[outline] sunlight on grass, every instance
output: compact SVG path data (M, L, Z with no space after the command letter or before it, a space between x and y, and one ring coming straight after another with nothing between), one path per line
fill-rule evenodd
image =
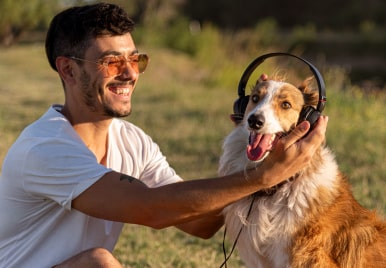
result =
M133 114L127 119L144 129L159 145L171 164L181 176L187 179L199 178L216 175L218 159L221 154L221 142L233 127L229 117L237 94L236 90L239 78L249 60L242 66L233 67L234 83L229 82L231 76L227 77L222 85L218 75L222 70L216 70L216 78L212 79L210 70L204 68L201 63L184 54L164 49L148 48L140 50L148 52L151 58L150 66L141 77L134 95ZM327 143L336 154L342 170L350 178L356 198L365 206L386 213L385 179L386 169L385 161L386 131L385 91L375 95L366 95L358 89L338 90L339 86L326 80L328 99L326 113L330 118L327 136ZM0 77L2 82L0 86L0 161L2 162L9 147L25 126L33 121L46 111L51 103L63 103L63 91L57 74L51 70L46 61L42 44L4 48L0 53ZM223 261L221 248L222 238L222 231L210 240L202 240L188 236L172 228L157 230L134 225L126 225L115 252L127 267L218 267ZM231 259L229 267L242 267L236 253ZM231 69L227 66L224 75Z

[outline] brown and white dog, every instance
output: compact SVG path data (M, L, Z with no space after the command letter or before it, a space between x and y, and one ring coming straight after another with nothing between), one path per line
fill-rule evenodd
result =
M231 242L237 241L237 247L240 257L247 267L291 268L318 267L338 267L355 268L386 267L386 223L371 212L365 209L354 199L347 180L341 173L331 151L323 145L315 154L307 167L296 175L272 189L259 192L230 205L224 209L225 221L228 237ZM286 82L259 79L252 90L243 121L225 138L218 174L224 175L253 166L257 168L269 153L277 140L294 128L298 121L299 113L304 105L317 105L317 93L304 84L298 88ZM254 205L249 214L250 205Z

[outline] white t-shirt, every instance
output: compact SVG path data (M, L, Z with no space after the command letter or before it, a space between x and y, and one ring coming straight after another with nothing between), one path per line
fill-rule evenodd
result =
M85 145L66 118L59 111L62 106L53 106L38 120L25 129L9 151L4 161L0 181L0 267L51 267L89 248L100 247L112 250L122 229L122 223L103 220L91 217L71 208L71 201L94 183L106 173L114 170L138 178L151 188L180 181L182 180L169 165L156 144L139 128L124 120L113 119L109 129L108 140L107 166L98 164L95 156Z

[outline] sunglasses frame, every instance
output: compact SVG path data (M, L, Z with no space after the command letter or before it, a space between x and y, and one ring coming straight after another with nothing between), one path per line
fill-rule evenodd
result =
M123 72L123 68L130 62L130 66L140 74L144 72L146 69L149 59L148 55L144 53L137 53L126 57L122 55L118 55L106 56L102 58L95 61L79 58L72 56L67 57L74 60L92 63L102 66L105 70L108 77L120 76ZM112 75L109 70L109 64L114 64L116 69L120 72L114 72ZM133 63L136 64L133 67Z

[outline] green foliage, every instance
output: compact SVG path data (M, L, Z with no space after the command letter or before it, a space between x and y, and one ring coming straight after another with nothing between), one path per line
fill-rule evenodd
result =
M164 45L169 48L184 52L190 55L196 55L199 44L197 40L196 36L190 29L189 21L183 17L179 17L172 22L170 22L164 35L162 36L165 38Z
M9 45L15 42L20 35L25 31L40 28L45 28L48 24L57 7L57 1L34 0L24 1L21 3L17 1L9 0L0 0L0 44Z
M270 47L274 44L281 42L280 37L278 33L279 27L278 29L277 21L271 17L260 19L251 32L246 30L247 36L244 41L250 44L245 51L256 51L256 47Z
M302 42L315 42L316 39L317 41L318 35L317 37L317 32L316 28L314 24L308 23L307 25L294 27L292 31L292 35L291 35L293 39Z

